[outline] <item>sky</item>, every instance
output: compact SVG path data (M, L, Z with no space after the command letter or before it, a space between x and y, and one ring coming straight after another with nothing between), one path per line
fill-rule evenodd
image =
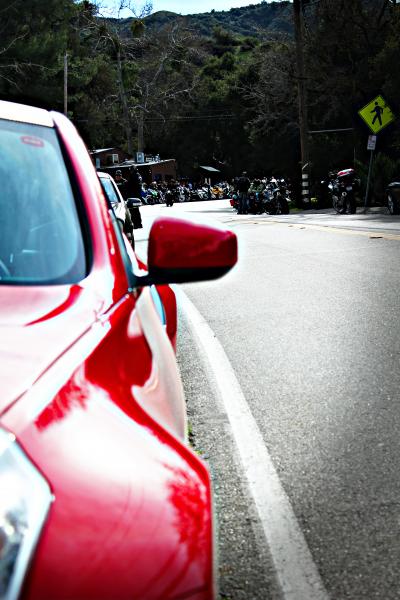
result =
M250 4L260 4L262 0L177 0L152 0L153 8L153 12L165 10L182 14L189 14L209 12L213 9L220 11L224 10L228 11L230 8L247 6ZM96 3L102 6L111 8L119 4L118 0L100 0ZM144 4L144 0L132 1L132 5L139 9ZM131 16L131 13L125 12L120 16ZM271 0L265 0L269 2Z

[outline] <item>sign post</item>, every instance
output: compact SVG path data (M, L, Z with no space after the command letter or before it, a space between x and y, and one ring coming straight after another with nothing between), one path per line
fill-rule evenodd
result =
M371 174L373 161L373 157L375 148L376 140L376 136L369 136L371 139L371 137L375 138L375 142L373 146L368 143L367 149L371 151L370 158L368 174L366 190L364 204L364 212L368 211L367 210L368 202L368 198L370 183Z
M368 199L374 152L376 147L377 135L379 132L395 120L395 116L382 96L378 95L371 101L357 112L364 121L372 132L368 139L367 149L371 152L370 157L368 176L366 190L364 205L364 212L367 212Z

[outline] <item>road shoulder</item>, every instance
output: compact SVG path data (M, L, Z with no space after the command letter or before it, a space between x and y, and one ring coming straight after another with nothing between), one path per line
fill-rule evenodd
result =
M192 445L209 467L212 480L218 533L219 577L220 598L226 600L274 600L280 598L280 593L276 587L274 570L268 552L264 547L263 538L255 506L243 485L239 473L235 445L231 437L227 416L221 409L211 387L206 369L197 351L186 322L184 314L181 310L179 316L180 327L177 354L186 396L191 434Z

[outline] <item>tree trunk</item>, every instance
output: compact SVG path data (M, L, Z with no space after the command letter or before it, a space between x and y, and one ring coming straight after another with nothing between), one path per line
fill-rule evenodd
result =
M144 152L144 111L140 109L138 120L138 141L137 148L138 152Z
M65 52L64 57L64 113L67 117L68 111L68 54L69 53Z
M132 128L128 105L127 96L125 89L123 80L122 65L121 54L119 48L117 51L117 68L118 84L120 99L122 107L123 117L123 124L127 140L128 154L133 157L134 153L132 138Z

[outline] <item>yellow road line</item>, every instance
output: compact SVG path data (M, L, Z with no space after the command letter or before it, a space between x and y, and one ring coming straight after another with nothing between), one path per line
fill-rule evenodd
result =
M368 231L363 231L351 229L327 226L322 226L310 224L288 224L276 221L276 223L292 226L297 229L311 229L319 231L327 231L340 234L367 237L371 239L382 239L400 241L400 234L393 234L377 231L372 230Z
M262 219L258 220L248 220L232 219L235 223L250 224L275 225L279 225L297 229L310 229L324 232L328 231L334 233L347 235L367 237L371 239L380 239L400 241L400 234L392 234L374 230L362 231L349 228L343 228L330 226L318 225L307 223L307 224L284 222L283 221L267 220Z

